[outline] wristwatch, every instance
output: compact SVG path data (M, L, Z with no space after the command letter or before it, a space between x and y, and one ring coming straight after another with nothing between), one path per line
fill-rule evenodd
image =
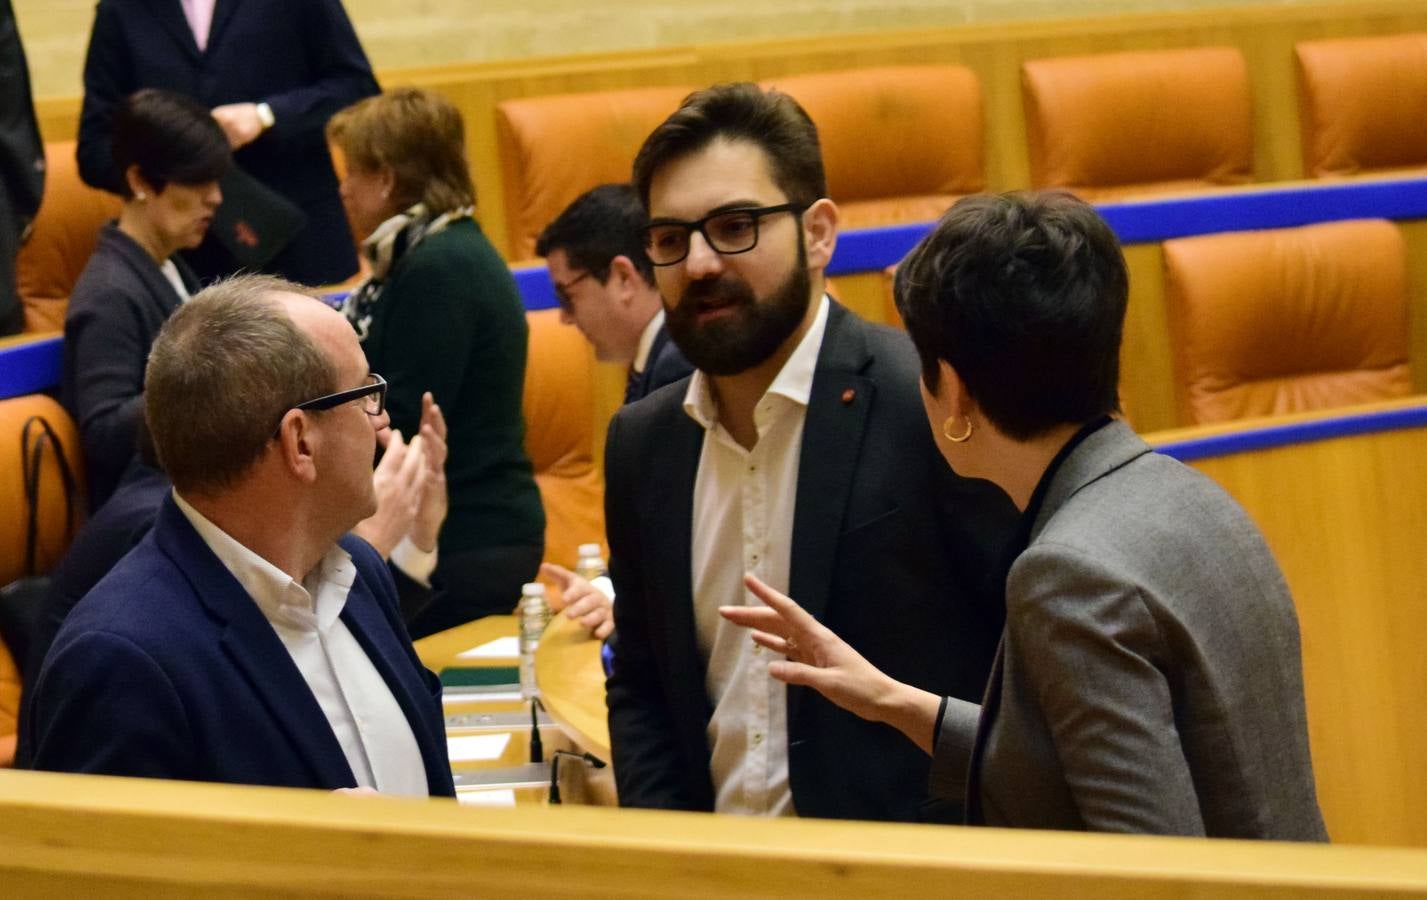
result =
M275 123L275 118L272 110L269 104L265 102L256 103L256 113L262 125L264 131L272 128Z

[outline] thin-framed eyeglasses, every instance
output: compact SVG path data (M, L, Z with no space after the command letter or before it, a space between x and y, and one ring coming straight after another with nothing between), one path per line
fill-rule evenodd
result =
M559 307L567 314L573 315L573 303L569 293L570 288L584 280L591 277L593 273L587 270L563 283L556 281L552 276L551 281Z
M698 232L713 250L723 255L731 255L748 252L758 245L760 219L766 216L786 212L799 215L809 207L805 204L791 202L767 207L745 208L717 211L695 221L669 220L655 220L642 228L641 233L648 257L654 266L671 266L683 261L689 253L692 233Z
M369 416L376 417L384 413L388 384L380 374L373 372L368 375L368 382L362 386L326 395L297 404L290 408L307 411L325 411L346 403L362 400L362 410ZM280 433L281 422L274 430L274 438Z

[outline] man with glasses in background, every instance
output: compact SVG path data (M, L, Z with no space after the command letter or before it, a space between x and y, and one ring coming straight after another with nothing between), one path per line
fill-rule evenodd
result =
M75 608L60 629L36 680L22 730L35 769L326 789L361 788L402 795L454 795L437 679L420 665L401 622L395 586L377 550L348 531L379 508L371 467L379 432L387 427L384 380L370 371L348 321L300 288L274 278L244 276L208 288L174 314L153 345L146 373L145 412L159 460L175 486L148 535Z
M647 138L634 163L634 182L650 219L643 230L673 340L697 370L689 381L622 408L611 424L606 450L607 520L615 603L614 664L608 684L609 726L621 804L752 814L939 821L960 812L928 801L928 758L891 729L860 721L804 688L786 687L766 674L770 657L717 615L720 605L757 603L742 584L745 571L813 601L805 605L867 657L899 670L910 684L939 684L947 695L977 700L984 689L1003 619L999 590L983 584L1011 530L1015 509L996 488L955 477L940 462L919 401L917 360L904 334L865 322L826 296L824 274L836 242L838 213L827 192L815 126L790 96L735 83L695 93Z

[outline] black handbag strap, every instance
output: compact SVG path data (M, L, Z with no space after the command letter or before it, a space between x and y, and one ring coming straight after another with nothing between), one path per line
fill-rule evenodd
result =
M76 481L59 437L49 422L42 415L31 415L24 423L21 430L21 456L25 497L28 509L25 560L25 575L37 575L36 560L39 539L40 485L46 446L51 448L59 471L65 496L65 539L73 536Z

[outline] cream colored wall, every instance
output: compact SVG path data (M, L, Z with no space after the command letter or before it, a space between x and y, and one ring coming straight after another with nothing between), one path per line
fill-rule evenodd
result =
M345 3L375 67L381 69L740 40L865 31L882 28L908 28L1139 11L1157 11L1230 5L1221 0L680 0L607 0L603 5L574 0L349 0ZM14 0L36 97L68 97L80 95L83 58L96 0ZM1241 0L1236 5L1289 5L1310 0Z

